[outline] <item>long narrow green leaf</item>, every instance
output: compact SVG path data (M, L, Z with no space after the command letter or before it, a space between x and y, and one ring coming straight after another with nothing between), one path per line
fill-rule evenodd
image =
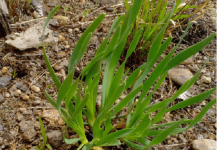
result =
M216 103L216 99L213 100L206 105L197 116L191 123L187 128L186 130L197 124L198 122L202 120L202 118L212 106Z
M44 36L45 30L49 21L51 18L60 7L61 6L58 6L56 7L51 11L46 20L43 28L42 37L42 44L44 57L46 65L51 76L58 90L60 88L61 84L52 67L50 63L47 55L45 49L44 40Z
M104 18L104 16L106 15L102 14L98 16L93 22L85 31L80 38L75 47L70 58L68 69L68 73L69 72L73 69L73 66L75 62L76 61L79 54L79 52L82 46L84 41L88 34L92 32L92 34L95 30L100 24Z
M141 34L143 30L142 27L136 34L133 39L131 43L127 52L127 54L125 60L129 58L129 57L135 49L137 45L142 34Z
M89 98L89 95L91 94L87 93L84 98L80 103L78 106L77 105L74 113L73 113L71 118L69 119L73 120L82 110L85 106Z
M147 150L151 147L142 146L134 143L127 140L124 140L124 141L127 145L128 146L132 148L134 149L132 150Z
M79 80L78 78L71 86L69 89L69 90L66 95L65 100L65 105L67 112L69 109L68 110L69 106L71 100L75 93L76 92Z
M159 111L156 116L155 115L153 122L152 120L152 125L153 125L161 121L162 120L166 110L166 107L164 107L160 110Z
M132 129L123 129L109 134L106 136L96 144L96 146L108 143L112 138L112 142L113 141L129 134L134 130Z
M161 42L163 39L164 34L169 22L169 20L172 16L173 13L175 9L175 7L173 7L172 12L171 10L170 16L164 27L163 27L157 35L153 42L148 54L147 62L149 62L156 56L159 51L161 44Z
M76 62L76 66L82 57L88 45L92 35L92 32L90 32L86 37L83 42L81 48L80 47L79 52L76 59L76 60L75 64Z
M112 114L112 116L113 116L119 112L128 104L130 100L134 99L135 97L142 88L143 85L141 85L135 89L128 94L125 98L112 108L110 109L113 110L114 110Z
M44 126L43 127L43 123L39 114L39 119L40 123L41 131L43 139L43 144L44 146L47 142L47 138Z
M140 134L145 134L144 131L145 133L147 129L148 131L148 129L151 124L151 120L150 116L149 118L150 114L147 114L142 120L135 128L135 130L131 133L132 135L136 133L137 132L142 133Z
M176 123L174 124L170 127L159 134L148 144L151 145L156 145L160 143L169 135L170 135L171 132L175 129L181 124L182 124L182 122L186 119L184 118L182 119Z
M57 107L60 114L61 112L61 108L60 110L61 106L61 103L64 98L70 89L72 82L74 74L74 73L73 69L68 75L62 84L59 90L57 97Z
M69 139L64 138L64 142L67 144L74 144L78 142L78 141L82 139L83 138L79 138Z
M129 18L127 26L128 27L135 21L138 14L139 13L142 6L143 0L137 0L133 3L132 8L130 11L129 9L130 13Z
M210 96L216 89L216 87L208 91L193 97L179 103L173 106L166 110L166 112L170 112L174 110L176 110L180 108L183 108L187 106L193 105L193 104L201 102L203 100L204 100Z
M160 125L155 126L150 128L150 130L158 128L167 127L168 127L176 123L178 121L174 121L174 122L167 123ZM187 124L192 122L193 120L194 119L191 119L183 121L182 125L183 124Z
M50 96L47 92L47 88L51 87L52 86L48 86L45 90L45 96L48 101L54 108L58 110L57 107L57 102L52 98ZM61 109L62 115L67 119L69 119L69 115L62 107Z
M216 34L215 33L211 35L205 39L198 43L185 50L184 50L171 59L166 68L165 67L165 71L170 69L176 66L193 55L195 54L203 48L209 43L210 43L213 38L214 38Z

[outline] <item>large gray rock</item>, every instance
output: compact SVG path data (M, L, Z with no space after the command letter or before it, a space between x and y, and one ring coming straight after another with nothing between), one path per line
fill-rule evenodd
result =
M217 144L217 142L215 140L205 139L197 139L199 140L194 140L192 143L191 149L194 150L216 150Z
M171 79L172 81L181 86L182 85L187 81L193 77L193 74L188 70L186 69L177 68L169 70L168 75Z
M7 40L4 42L11 47L13 47L22 51L28 49L32 48L36 48L36 49L41 46L42 42L42 34L44 22L42 19L39 23L35 24L25 31L21 33L12 34L8 36L7 35ZM45 39L44 40L45 45L52 46L54 46L58 40L59 39L53 36L53 31L47 28L46 28L44 36Z

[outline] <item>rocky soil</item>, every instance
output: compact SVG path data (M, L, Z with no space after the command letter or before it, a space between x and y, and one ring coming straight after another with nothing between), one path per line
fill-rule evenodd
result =
M48 85L55 85L54 84L47 70L40 45L34 45L40 37L36 37L41 28L40 24L44 23L44 19L55 6L60 4L62 6L48 26L49 30L46 39L48 39L47 45L47 53L51 63L59 79L63 81L67 74L68 61L75 45L79 38L88 26L99 14L104 13L106 14L104 21L93 35L87 50L76 70L75 79L80 72L93 57L99 45L107 34L112 22L117 15L121 15L125 10L123 4L117 1L93 0L94 1L62 0L48 0L43 2L44 17L36 19L37 15L31 7L23 8L20 6L17 8L21 15L17 16L11 17L11 25L13 32L10 36L0 38L0 136L0 149L17 150L29 149L33 150L32 146L38 146L42 138L40 129L39 114L43 121L48 138L48 142L54 149L59 150L76 149L78 145L68 145L63 142L62 134L65 124L57 112L45 98L44 94L44 90ZM180 96L174 103L185 100L185 99L199 94L216 86L216 42L214 39L211 43L198 53L170 71L167 78L160 88L153 97L151 104L165 99L173 95L181 85L185 82L201 69L206 59L209 59L199 78L190 90ZM200 144L206 145L211 150L216 139L216 130L217 126L216 119L216 106L213 106L207 113L202 121L187 131L177 135L168 137L159 145L152 148L154 150L176 150L201 149ZM211 9L194 24L176 52L177 53L198 42L207 37L216 31L215 8L217 2L211 1ZM216 98L216 94L212 94L211 97L198 104L166 114L163 122L170 122L185 117L189 118L194 118L210 100ZM111 147L106 149L131 150L126 145L122 144L121 146ZM171 47L177 43L181 32L175 32L173 35L174 39ZM47 90L56 99L57 93L55 86ZM78 137L73 131L69 129L67 137L72 138ZM98 93L100 96L102 89L100 84ZM34 44L27 42L33 37ZM17 39L20 44L14 44ZM83 15L86 10L87 16ZM167 53L162 55L163 59ZM89 128L86 126L87 134ZM33 34L33 30L38 32Z

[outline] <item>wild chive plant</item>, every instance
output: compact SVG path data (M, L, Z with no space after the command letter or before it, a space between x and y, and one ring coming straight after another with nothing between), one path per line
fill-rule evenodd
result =
M190 17L194 14L201 10L205 11L204 8L209 2L211 0L206 0L203 4L196 6L191 4L195 1L194 0L190 0L185 3L181 2L184 0L176 0L175 10L173 12L172 17L168 18L171 13L172 9L171 2L167 0L143 0L143 1L140 13L138 13L137 20L136 18L134 26L135 25L131 34L128 39L128 40L130 44L133 39L133 38L138 30L142 28L143 30L139 43L135 51L135 53L133 53L133 57L135 57L135 61L142 62L139 58L147 53L156 36L160 30L164 27L166 22L170 19L170 23L165 32L164 37L166 37L171 34L173 30L181 27L183 28L187 26L185 22ZM130 8L127 0L125 0L125 5L127 13L128 14ZM193 13L191 14L187 14L188 9L194 9ZM196 15L196 16L192 21L196 20L200 15ZM137 3L137 1L131 0L131 3ZM128 19L127 16L126 19ZM145 58L140 58L143 59Z
M77 43L70 58L68 69L68 74L65 80L61 83L57 77L47 57L43 42L43 49L45 61L52 78L58 90L57 100L54 100L47 92L48 86L45 90L45 96L54 108L58 110L60 115L67 125L66 129L69 127L76 132L79 138L71 139L67 139L64 132L64 140L68 145L80 141L80 145L77 149L88 150L94 147L110 146L119 145L123 142L129 146L136 150L147 149L162 142L168 135L173 135L187 130L200 121L212 105L216 103L216 99L209 102L202 110L195 119L191 119L183 118L177 121L159 125L155 125L163 120L164 114L202 101L209 97L215 90L215 88L196 96L171 106L170 105L178 96L190 88L195 82L201 71L200 71L184 84L180 88L172 97L149 106L149 103L153 94L160 86L167 75L168 70L176 66L205 47L216 35L213 34L202 41L181 52L173 57L174 52L179 45L181 40L177 45L155 68L145 81L147 75L170 43L172 39L170 36L163 44L162 42L164 33L169 22L169 19L160 31L153 42L148 54L147 62L139 67L126 78L125 63L136 47L142 34L143 30L139 29L136 33L129 47L124 61L116 71L118 62L127 40L128 35L130 34L135 20L140 10L143 0L137 0L129 10L128 19L123 21L124 16L115 19L108 34L99 47L94 58L82 71L79 77L73 83L73 78L76 66L81 59L87 47L93 33L103 20L104 14L99 15L85 31ZM97 91L102 72L104 73L102 84L101 106L99 112L96 111ZM87 118L90 129L93 134L93 138L89 142L85 134L83 115ZM117 104L114 103L126 89L130 90L129 94ZM43 34L50 19L59 7L56 7L49 15L44 25ZM128 106L128 110L125 115L119 116L118 113ZM118 117L120 120L118 124L112 124ZM120 129L118 126L126 122L126 126ZM138 101L135 100L136 95L141 91ZM151 93L146 95L152 86L154 88ZM190 26L189 24L182 38L182 40ZM82 82L84 82L84 91L82 94ZM157 112L154 117L150 117L153 112ZM150 142L146 137L154 137ZM63 101L65 102L65 107L60 106ZM113 31L115 31L110 41L109 40ZM184 128L178 126L186 124ZM101 64L106 60L106 65ZM172 16L174 8L170 16ZM84 95L82 99L81 94Z

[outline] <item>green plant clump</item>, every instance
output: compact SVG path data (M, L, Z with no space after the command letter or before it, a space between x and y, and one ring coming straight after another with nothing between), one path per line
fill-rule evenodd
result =
M196 6L198 5L191 5L194 1L195 0L190 0L185 3L181 0L176 0L175 10L172 13L172 9L171 1L165 0L143 0L141 9L140 13L138 13L131 36L128 39L128 41L132 41L134 36L139 29L143 29L142 35L140 39L139 43L135 51L136 53L134 54L136 58L144 55L147 54L148 50L159 31L164 27L166 22L170 19L170 23L165 32L164 37L166 37L176 28L183 28L185 25L185 21L194 14L196 14L196 18L195 18L191 20L196 20L200 15L195 13L201 10L205 11L204 8L209 2L211 0L206 0L203 4ZM125 0L125 5L127 12L127 14L130 10L130 8L127 0ZM186 13L189 9L193 9L193 12L190 14ZM131 0L131 3L137 3L137 1ZM170 18L170 14L172 15Z
M70 144L80 142L78 149L88 150L94 147L111 146L119 145L123 142L133 149L137 150L148 149L160 143L169 135L173 135L187 130L199 122L212 105L216 103L216 99L209 102L201 111L196 118L192 119L183 118L174 122L167 123L159 125L155 125L163 120L164 114L202 101L209 97L215 90L215 88L196 96L171 106L170 105L178 96L190 88L195 82L201 71L197 73L189 80L179 88L177 92L172 97L149 106L149 103L153 94L160 86L167 75L168 70L176 66L206 46L216 35L213 34L202 41L181 52L173 57L174 52L179 45L181 40L177 45L155 68L147 79L145 79L161 55L171 42L172 38L168 37L164 43L162 43L164 33L169 22L169 19L165 25L156 36L149 51L147 61L127 77L125 76L129 70L125 72L125 63L136 47L142 34L143 30L139 29L135 34L127 52L124 62L117 68L118 62L134 24L133 24L139 12L142 5L143 0L135 0L135 3L129 8L129 12L123 22L124 15L115 19L108 34L99 47L94 58L82 71L79 77L74 82L73 80L75 69L82 57L87 47L93 33L100 24L104 18L104 14L99 15L85 31L77 43L70 58L68 69L68 75L62 83L60 82L51 66L45 51L43 42L43 48L44 56L47 67L58 90L57 100L54 100L47 92L48 86L45 90L45 96L54 108L58 110L60 115L67 125L66 130L69 127L76 132L79 138L69 139L65 138L65 130L63 135L65 143ZM99 112L96 111L96 106L98 85L103 71L101 105ZM85 134L83 114L86 116L88 123L85 125L89 125L94 138L88 140ZM123 99L119 103L115 104L116 100L121 96L124 91L130 89L129 94ZM49 15L45 23L43 31L43 35L49 20L59 7L56 7ZM126 107L128 107L128 111L125 115L119 116L119 113ZM141 91L138 101L135 100L136 95ZM120 129L119 125L126 123L125 127ZM190 26L189 24L182 38L182 40ZM154 88L151 93L147 94L152 86ZM84 82L84 92L82 92L82 82ZM157 112L155 116L151 117L152 112ZM187 124L184 128L180 127L181 124ZM117 125L112 123L120 119ZM64 100L65 107L60 106ZM114 33L111 39L109 38L114 30ZM148 140L148 137L153 137L153 140ZM106 65L101 64L106 60ZM173 13L171 12L170 19Z

